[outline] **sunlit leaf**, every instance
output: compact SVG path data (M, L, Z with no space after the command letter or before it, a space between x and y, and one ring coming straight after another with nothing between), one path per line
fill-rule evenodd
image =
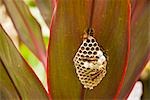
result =
M150 94L149 96L150 90L150 85L149 87L150 83L150 60L149 60L144 69L142 72L140 79L142 81L143 87L143 91L142 100L146 100L146 99L150 98Z
M1 27L0 28L0 91L2 98L11 99L18 99L20 98L29 100L34 99L48 100L48 96L47 93L39 80L35 74L29 66L18 52L14 45L10 39Z
M31 7L35 7L36 6L35 1L36 0L24 0L25 3Z
M46 81L46 73L44 68L42 64L33 54L26 46L26 44L25 46L22 42L19 46L19 50L23 57L25 58L26 62L29 62L27 63L31 66L35 73L38 77L44 86L45 87L47 87L46 84L47 86Z
M120 85L120 81L122 81L122 76L125 72L126 64L128 60L129 41L128 24L128 19L129 15L128 10L128 0L95 0L95 8L93 20L93 27L95 30L94 36L97 40L99 44L103 46L104 49L108 51L107 54L108 58L107 73L106 75L100 84L92 90L87 90L83 89L81 84L77 77L77 75L75 72L75 68L72 61L74 56L82 41L82 37L83 33L88 26L88 21L90 17L91 4L92 0L59 0L58 2L56 14L53 20L53 24L51 29L51 35L49 47L48 70L49 89L53 99L67 98L72 99L77 99L81 98L88 99L108 99L113 98L116 94Z
M41 29L39 25L35 19L33 17L29 11L28 7L25 4L22 0L3 0L3 4L4 3L9 14L13 22L18 33L20 38L34 54L42 61L45 66L46 62L46 52L45 47L42 36Z
M40 12L42 15L45 21L49 28L50 20L51 20L52 8L53 8L52 5L53 1L52 3L53 0L35 0L39 8Z
M150 59L150 37L149 24L149 20L150 14L149 16L150 6L150 1L148 0L136 0L135 4L131 4L134 5L134 10L132 10L132 14L131 29L131 49L129 62L126 75L124 84L122 90L120 94L120 97L123 97L128 96L135 83L139 78L140 75L142 71L145 66L145 65Z

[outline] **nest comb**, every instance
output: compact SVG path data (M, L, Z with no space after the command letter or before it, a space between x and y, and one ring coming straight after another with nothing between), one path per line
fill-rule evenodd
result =
M104 54L96 41L97 40L93 37L89 35L88 35L86 39L83 40L83 42L78 50L78 51L75 56L73 60L74 61L74 65L76 69L76 72L80 81L84 86L84 88L94 89L92 88L96 86L97 86L106 74L106 69L107 61L105 56L104 55Z

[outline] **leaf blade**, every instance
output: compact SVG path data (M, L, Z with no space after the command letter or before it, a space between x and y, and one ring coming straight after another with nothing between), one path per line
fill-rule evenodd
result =
M52 4L52 0L36 0L36 3L39 8L40 12L44 19L48 27L49 27L52 13L52 7L53 9Z
M1 58L0 60L0 73L1 71L0 80L0 98L3 99L13 99L11 98L18 100L20 99L18 98L20 98L18 93L15 87L9 78L9 76L8 76L3 64L2 63Z
M0 28L0 46L0 57L1 61L3 64L4 65L0 67L5 67L7 70L11 79L14 83L22 99L33 99L31 98L43 99L47 100L48 98L47 92L46 91L37 77L33 71L29 66L18 52L14 45L10 39L6 34L2 28L1 26ZM2 81L1 77L0 80ZM7 84L6 82L5 84Z
M93 22L93 27L95 27L96 37L99 43L101 43L103 47L107 50L108 50L108 56L109 58L107 68L107 72L106 76L95 90L91 91L89 89L86 93L86 99L93 99L91 98L100 99L108 99L117 98L117 92L119 92L122 85L123 79L126 72L127 65L129 57L130 47L130 41L129 22L129 14L128 10L129 10L128 0L121 1L119 0L113 1L109 0L105 1L99 1L97 0L96 5L97 3L97 7L95 13L95 19ZM101 7L98 5L102 5Z
M119 96L120 97L127 97L128 96L133 86L138 79L140 75L140 74L145 66L144 66L148 61L150 58L150 45L149 36L150 34L148 30L148 24L149 14L148 14L150 7L149 8L150 3L146 0L140 1L141 0L137 0L136 3L131 5L135 5L135 9L132 13L131 28L131 50L129 62L126 75L124 84L123 85L122 90Z
M49 59L48 57L49 68L48 72L50 89L51 90L52 98L56 99L63 98L67 98L68 95L64 92L70 90L69 95L71 97L78 98L83 97L86 99L98 99L102 98L109 99L114 97L117 91L120 82L122 77L122 71L126 69L127 65L124 65L126 61L128 53L129 43L127 32L128 28L128 4L127 0L125 1L115 0L117 1L111 1L97 0L95 4L94 19L92 24L95 31L95 37L100 45L102 44L104 48L110 51L108 55L111 60L108 61L108 68L106 77L102 81L99 85L92 90L87 90L85 95L85 91L81 88L83 87L77 78L73 64L72 58L73 58L82 40L80 37L82 36L84 31L88 26L88 22L90 14L91 0L82 1L78 1L72 0L66 2L63 0L59 0L58 4L58 8L56 12L56 16L55 16L51 31L51 37L49 46ZM64 87L67 82L64 77L66 77L72 84L68 86L68 88ZM72 91L76 91L76 95L70 93ZM53 81L57 79L58 83ZM117 77L112 74L117 74ZM71 74L65 74L69 72ZM113 85L112 83L113 80Z
M42 36L42 34L40 26L37 22L33 17L30 12L28 8L23 1L19 0L20 1L16 0L3 0L3 4L4 3L7 10L14 24L18 34L20 38L27 46L37 57L40 61L42 61L43 64L46 65L46 51Z
M66 68L64 69L60 67L61 69L59 70L59 68L56 66L64 66L63 62L66 60L64 59L59 58L56 60L56 58L50 58L54 55L55 57L55 54L59 55L65 54L66 55L66 52L65 52L67 49L65 50L61 48L63 48L63 47L64 41L68 41L65 37L64 39L64 35L68 37L70 41L72 38L72 36L71 35L74 35L76 38L77 36L69 31L70 35L68 34L64 34L66 32L67 28L65 27L63 28L65 32L63 34L61 31L62 30L52 30L56 28L56 27L62 29L62 25L60 26L55 25L54 27L55 22L55 17L58 16L65 16L68 14L72 16L73 16L73 13L67 13L76 8L79 10L80 8L78 7L80 3L80 5L85 5L86 3L82 1L83 2L77 1L76 2L77 6L75 7L71 2L72 1L63 2L65 1L61 1L57 2L56 0L56 4L58 4L54 7L58 7L56 11L56 8L54 8L54 13L57 16L53 15L51 24L50 28L51 34L49 45L49 54L50 56L48 58L48 75L49 91L52 97L52 99L62 99L60 98L79 99L80 97L80 90L81 86L76 76L75 77L75 73L68 73L69 69L74 71L74 68L71 67L69 68L69 64L70 65L72 65L72 59L71 59L65 63L68 70ZM77 48L77 45L76 43L77 41L79 45L79 40L78 40L75 42L74 40L73 45L64 45L66 47L70 47L69 49L75 51L75 48L72 46L75 45L76 45ZM69 5L67 4L66 8L74 7L71 9L62 9L63 7L64 6L60 4L65 4L65 3L69 3ZM65 22L66 18L65 17L62 19L60 18L56 19L58 22L61 21ZM80 28L84 29L85 25L86 27L86 22L85 22L79 26ZM56 31L62 34L58 34L61 36L59 37L57 37L56 34L54 34ZM82 9L80 12L81 16L82 15L86 13ZM58 9L61 13L61 11L65 10L65 14L62 12L61 14L56 12L58 12ZM68 52L72 57L73 59L73 55L75 55L71 52ZM65 77L63 77L60 75L65 74L63 72L67 72L65 75ZM74 83L72 84L67 84L68 82L68 81ZM62 87L66 84L68 85L68 86L64 88ZM52 81L56 79L58 77L57 82ZM61 73L57 74L57 69ZM62 61L60 62L62 63L56 63L56 62L58 59L58 62ZM57 48L53 48L53 46L57 46ZM81 19L87 18L84 16ZM66 23L68 27L69 26L70 28L70 25ZM69 19L69 23L71 20L73 19ZM54 40L58 41L56 42L52 41ZM68 58L69 56L69 55L65 56ZM80 30L81 32L81 29L78 29L78 31ZM70 79L73 77L75 79ZM63 55L63 58L66 57ZM76 35L80 36L79 34ZM63 38L59 38L62 37L63 35ZM80 21L77 22L80 23ZM76 27L75 27L76 29L78 28ZM62 49L61 52L60 49ZM52 62L54 63L52 64L51 62ZM69 77L70 75L71 77L71 78ZM83 7L85 10L84 6ZM77 13L79 12L74 12ZM65 81L60 81L63 80ZM76 88L71 88L74 87ZM75 32L77 32L76 30ZM51 61L49 60L53 60ZM77 27L77 24L76 25ZM60 46L61 45L63 46ZM60 64L62 65L59 65ZM61 70L63 71L60 71ZM59 84L60 83L62 84Z

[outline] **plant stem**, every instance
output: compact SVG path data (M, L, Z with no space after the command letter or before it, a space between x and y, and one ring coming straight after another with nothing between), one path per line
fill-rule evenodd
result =
M83 85L82 84L81 91L81 95L80 100L84 100L85 90Z
M95 5L95 0L92 0L91 7L90 15L89 20L89 24L88 22L89 25L88 26L87 33L90 33L89 35L94 35L92 34L91 33L92 32L93 33L92 27L93 17ZM84 100L84 99L86 95L87 89L86 90L82 84L81 94L81 98L79 99L83 100Z
M92 25L93 19L94 10L95 6L94 8L95 4L95 0L92 0L91 7L90 16L89 20L89 24L88 28L92 28Z

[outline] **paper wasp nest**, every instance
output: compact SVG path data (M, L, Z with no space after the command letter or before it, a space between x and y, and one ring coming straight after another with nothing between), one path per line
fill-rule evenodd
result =
M87 39L83 40L83 42L78 50L78 51L75 56L74 59L73 59L76 70L77 76L78 74L79 79L84 86L86 88L93 89L93 87L98 85L103 78L104 77L105 77L106 72L106 68L107 62L106 58L103 54L103 53L98 45L98 44L95 39L91 36L88 36Z

